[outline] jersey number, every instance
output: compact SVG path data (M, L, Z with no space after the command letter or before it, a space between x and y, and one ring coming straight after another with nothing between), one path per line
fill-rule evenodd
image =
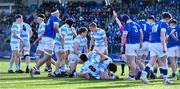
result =
M90 64L89 69L91 69L91 71L95 72L97 70L91 65Z
M158 28L158 25L154 25L152 28L152 32L157 32Z
M138 30L137 26L133 26L133 27L135 30L135 32L138 32Z
M143 24L144 28L143 30L146 31L146 24Z

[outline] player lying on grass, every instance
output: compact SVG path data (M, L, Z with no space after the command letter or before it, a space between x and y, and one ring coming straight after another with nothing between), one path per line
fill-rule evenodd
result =
M83 65L79 74L79 76L80 76L86 79L98 79L105 80L114 79L118 79L118 75L117 77L114 73L117 71L117 67L116 65L112 63L112 59L100 52L99 50L95 49L96 52L89 52L87 56L84 54L80 56L80 59L83 60L88 60L86 61L85 61Z

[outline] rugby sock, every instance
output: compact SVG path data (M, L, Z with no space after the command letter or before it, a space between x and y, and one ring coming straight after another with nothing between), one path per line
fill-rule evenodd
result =
M150 67L146 66L144 71L147 73L149 73L150 69Z
M126 64L121 64L122 73L124 73L125 65Z
M38 70L40 70L35 66L32 68L37 71Z
M132 74L129 74L130 79L131 78L135 78L136 77Z
M20 68L19 64L16 64L16 70L20 70Z
M27 65L25 66L29 68L29 64L25 64Z
M9 69L10 70L12 70L13 63L12 65L10 62Z
M163 74L163 70L160 66L160 70L159 68L160 71L160 74Z
M162 66L164 67L161 67L161 69L163 76L164 79L167 79L167 73L168 71L166 66Z
M172 76L176 76L176 74L174 73L172 73Z
M152 64L148 63L145 68L144 71L147 73L149 73L151 65Z
M156 67L153 71L156 75L157 74L157 70L158 71Z

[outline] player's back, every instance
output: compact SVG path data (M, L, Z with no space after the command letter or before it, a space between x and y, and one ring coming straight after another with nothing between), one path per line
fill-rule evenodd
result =
M45 29L44 37L46 37L55 38L56 34L55 30L54 29L54 24L57 24L59 27L60 22L60 18L59 20L56 16L50 16L46 24Z
M27 23L24 22L20 24L21 32L21 34L20 35L23 40L28 41L30 40L30 33L32 30L31 26Z
M104 30L100 28L97 28L97 32L91 32L91 38L92 36L95 40L95 46L98 47L105 46L105 41L104 43L103 37L107 36L106 35Z
M65 38L63 39L65 40L64 43L65 48L69 48L72 53L73 51L73 47L72 49L73 45L73 34L72 30L69 26L68 24L65 24L60 27L60 28L62 35L64 35Z
M149 41L149 39L151 31L151 25L149 24L144 20L140 20L138 23L141 28L143 32L143 39L144 43L145 41Z
M157 43L161 42L160 37L161 31L166 30L167 30L168 26L167 23L161 20L161 21L158 22L153 25L152 29L151 42L152 43Z
M140 33L141 29L139 25L136 23L131 21L129 22L126 24L125 23L124 30L126 32L128 32L127 39L127 43L130 44L135 44L140 42Z
M91 78L92 77L96 79L100 79L100 72L99 63L97 62L93 62L89 60L85 62L81 68L81 72L84 74L88 74Z
M100 60L100 55L99 55L93 51L91 51L87 54L89 55L87 56L89 61L93 62L94 63L98 62L99 64Z
M178 33L177 29L178 31L177 27L173 28L171 28L169 27L167 32L168 38L168 42L167 46L168 48L171 47L178 45L179 42L177 41L170 35L172 31L174 31L174 35L178 38Z

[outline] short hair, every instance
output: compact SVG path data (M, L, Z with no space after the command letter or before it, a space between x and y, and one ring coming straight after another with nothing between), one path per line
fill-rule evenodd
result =
M141 20L146 19L146 14L142 13L139 14L139 19Z
M38 17L41 17L39 18L45 19L45 15L43 14L39 14Z
M91 22L93 23L90 23L89 27L97 27L97 24L95 22Z
M126 22L130 19L132 19L127 15L126 14L122 16L122 20L124 23L128 23Z
M169 22L170 25L172 23L177 24L177 20L175 19L171 19Z
M87 31L88 31L86 27L81 27L79 30L79 34L83 33Z
M83 62L86 62L88 59L86 54L82 54L81 53L80 58Z
M20 14L18 14L14 17L17 18L15 19L22 18L24 17Z
M72 18L68 18L66 21L66 25L67 24L71 27L73 25L74 21Z
M148 19L155 20L155 19L154 15L151 15L146 18Z
M111 63L108 65L108 69L114 73L117 71L117 65L113 63Z
M172 17L172 15L168 12L163 12L162 14L162 18L165 19L171 19Z

